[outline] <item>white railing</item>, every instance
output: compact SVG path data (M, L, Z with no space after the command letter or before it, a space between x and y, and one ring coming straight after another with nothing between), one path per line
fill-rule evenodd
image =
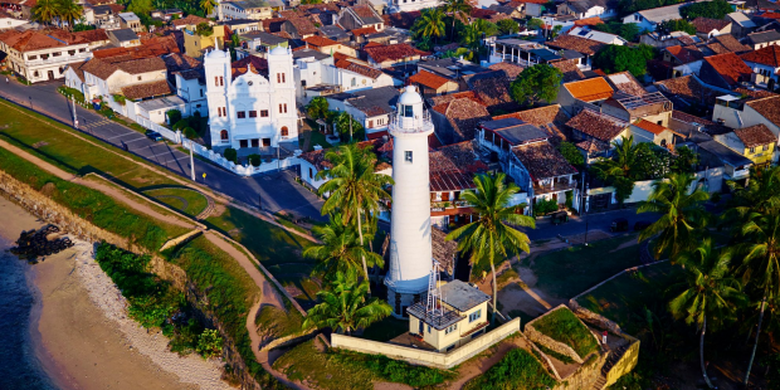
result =
M163 137L178 144L182 143L183 136L182 136L180 131L174 131L165 127L146 118L136 116L136 122L145 128L158 132Z
M433 125L429 111L423 111L422 116L409 117L405 117L397 113L390 115L389 128L394 131L411 132L425 132L433 129Z
M207 159L223 168L241 176L249 176L271 172L278 170L291 168L300 165L302 161L298 156L300 154L297 150L295 154L296 155L282 159L273 159L269 161L264 161L258 166L236 164L228 160L218 153L190 140L183 136L181 136L183 147L188 150L192 148L193 153Z

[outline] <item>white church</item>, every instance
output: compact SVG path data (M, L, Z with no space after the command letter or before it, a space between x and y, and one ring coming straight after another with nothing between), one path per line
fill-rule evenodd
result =
M204 55L204 65L209 113L209 124L212 149L219 151L229 147L239 150L249 148L253 149L278 146L280 142L297 141L298 131L292 54L289 49L279 46L271 50L266 59L251 56L232 63L229 52L215 49Z

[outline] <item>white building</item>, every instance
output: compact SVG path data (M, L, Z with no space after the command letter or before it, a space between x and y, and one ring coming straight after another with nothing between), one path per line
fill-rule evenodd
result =
M280 0L249 0L223 1L217 0L218 5L215 10L218 20L232 20L247 19L260 20L272 18L274 9L282 9L285 4Z
M393 309L393 316L402 317L406 315L406 308L419 301L427 288L428 277L432 268L432 257L428 142L428 136L434 132L434 126L423 106L423 99L413 86L408 86L398 101L398 110L392 117L389 131L393 138L393 179L390 248L390 263L385 282L388 288L388 302Z
M568 33L568 35L576 36L584 38L603 43L609 45L615 45L622 46L628 43L625 39L617 35L581 27L573 27Z
M291 50L281 47L276 47L269 52L266 59L250 56L231 64L229 52L214 49L204 56L204 64L209 114L209 122L212 147L222 149L230 146L235 149L269 147L277 147L281 141L296 140L298 135L294 76Z
M390 13L408 12L417 11L429 8L436 8L442 4L442 0L389 0L388 2L389 6L388 9Z
M655 31L656 27L665 21L671 20L682 19L679 9L691 3L686 2L677 4L645 10L635 12L624 17L622 20L624 24L633 23L638 24L639 29L642 31Z
M0 9L0 30L10 29L27 24L29 20L17 18L10 14Z
M13 29L0 33L0 50L7 54L6 60L9 68L32 83L62 79L68 65L85 61L92 57L89 37L93 35L88 32L69 33L63 30L52 30L45 33L31 30L20 32Z

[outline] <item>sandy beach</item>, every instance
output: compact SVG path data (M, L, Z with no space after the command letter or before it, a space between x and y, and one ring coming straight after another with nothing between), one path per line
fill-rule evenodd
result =
M215 390L232 389L220 379L221 363L215 359L206 361L194 354L182 358L166 349L168 341L159 331L148 331L126 316L126 302L109 278L92 258L92 244L74 240L76 245L33 266L28 275L37 290L36 296L38 303L34 310L30 328L39 358L58 386L64 389L96 390L101 389L195 389ZM40 227L42 223L19 207L0 196L0 217L5 222L0 225L0 235L12 240L16 240L22 230Z

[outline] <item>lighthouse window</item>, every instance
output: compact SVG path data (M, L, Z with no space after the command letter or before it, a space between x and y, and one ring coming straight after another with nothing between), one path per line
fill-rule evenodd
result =
M404 154L406 163L407 162L412 163L413 161L413 152L411 151L405 151Z
M414 116L413 112L413 108L412 106L404 105L402 108L403 116L406 117L412 117Z

